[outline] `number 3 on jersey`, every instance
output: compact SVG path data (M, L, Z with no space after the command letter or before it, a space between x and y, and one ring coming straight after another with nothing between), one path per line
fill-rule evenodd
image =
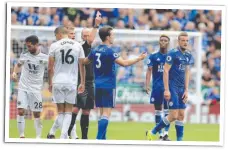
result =
M100 68L101 67L101 63L100 58L101 54L100 53L96 53L95 56L97 56L96 62L97 60L98 64L96 64L96 68Z

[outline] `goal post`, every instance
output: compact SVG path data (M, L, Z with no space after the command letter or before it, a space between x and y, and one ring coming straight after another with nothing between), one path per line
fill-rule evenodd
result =
M203 100L201 92L202 68L202 34L199 32L187 32L189 36L190 46L190 50L194 58L195 62L191 69L191 79L189 92L189 99L196 107L196 123L200 123L200 118L201 104ZM153 46L154 49L158 50L158 41L161 34L165 34L170 37L170 44L169 49L177 47L177 38L180 32L179 31L151 30L144 30L114 29L115 37L115 43L120 46L122 50L121 43L129 43L129 42L133 44L138 42L142 44L149 45ZM11 40L15 40L22 41L29 35L34 34L38 36L41 41L45 40L46 41L55 41L54 31L55 27L30 26L25 26L11 25ZM81 34L82 28L75 28L76 40L81 40ZM143 97L140 103L147 104L150 102L147 96ZM134 103L134 100L131 100L131 96L129 96L129 101L127 101L127 105L128 104ZM122 98L117 96L116 102L121 103ZM100 40L97 34L95 41L95 43L99 43ZM143 73L147 72L144 68Z

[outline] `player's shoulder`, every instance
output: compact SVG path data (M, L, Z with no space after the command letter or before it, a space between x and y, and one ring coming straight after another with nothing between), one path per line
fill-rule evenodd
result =
M78 42L82 45L86 42L82 40L80 41L76 41Z
M24 51L19 55L23 56L21 55L28 55L29 53L29 51Z
M83 44L79 41L74 40L70 39L69 40L74 43L72 44L77 47L78 48L79 46L81 49Z
M32 57L31 53L28 51L23 51L20 55L21 58L24 58L31 59Z
M152 60L152 58L157 56L159 52L158 50L153 52L149 55L150 60L151 58Z
M74 43L75 44L80 45L82 44L78 41L71 39L67 39L70 41Z
M58 47L59 43L59 41L57 41L53 42L50 46L50 49L54 49L54 48Z
M42 52L40 52L38 56L38 58L41 64L42 63L47 63L48 61L49 55L46 54Z
M99 50L100 46L98 45L94 47L90 50L94 52Z
M169 50L168 53L177 53L179 50L177 48L173 48Z
M114 55L115 55L116 58L119 54L119 51L112 47L110 47L106 46L106 51Z
M98 51L102 53L108 53L112 52L112 48L107 46L108 45L104 45L102 44L100 45L99 45L95 47L94 48L95 51Z
M106 57L113 57L118 58L120 55L116 50L111 47L105 45L101 45L101 48L100 46L99 51L103 53L103 55L104 53Z
M176 55L176 52L177 54L179 50L176 48L172 48L174 49L170 49L167 54L167 55L171 56L169 55L174 56Z
M190 50L186 50L185 53L186 55L191 56L192 54Z
M48 58L48 55L42 52L41 53L40 51L39 56L44 58Z
M109 51L112 51L111 55L112 54L114 58L116 58L120 57L120 53L112 49Z
M159 52L159 50L157 50L152 53L150 54L153 55L157 55Z
M106 46L108 47L105 47L106 51L110 53L115 53L117 52L113 49L115 48L110 47Z

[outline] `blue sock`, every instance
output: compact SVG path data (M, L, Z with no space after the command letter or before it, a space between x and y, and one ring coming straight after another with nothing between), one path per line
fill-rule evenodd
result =
M108 123L109 122L108 117L104 116L102 116L100 120L98 122L98 131L96 139L106 139L106 134Z
M169 128L170 128L170 124L169 124L163 129L165 130L165 134L169 135L168 134ZM168 116L169 112L169 110L168 109L164 109L164 113L165 117Z
M177 141L182 141L183 139L184 127L184 123L181 121L176 120L175 122L175 126L176 130Z
M158 132L163 128L169 124L170 124L169 120L165 117L159 122L160 123L156 125L152 131L152 134L156 134Z
M158 125L162 118L162 117L161 114L162 116L162 111L158 110L155 110L155 119L156 125ZM162 130L161 130L159 131L158 131L161 136L162 134Z
M106 139L106 134L107 130L106 130L102 137L102 139ZM98 124L100 121L99 119Z

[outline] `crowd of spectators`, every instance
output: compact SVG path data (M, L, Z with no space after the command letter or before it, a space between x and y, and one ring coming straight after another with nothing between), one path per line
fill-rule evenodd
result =
M202 57L202 69L203 73L202 78L202 91L206 103L211 104L212 101L220 102L220 82L221 68L220 70L221 62L221 11L213 10L198 10L164 9L142 9L108 8L99 9L95 8L57 8L53 7L49 8L45 7L12 7L11 12L11 25L36 26L57 26L62 25L67 26L72 25L76 27L93 27L95 14L99 10L103 17L101 26L108 25L112 26L116 29L147 30L181 31L196 32L200 32L203 34L202 43L203 52ZM133 83L138 84L143 87L145 80L146 63L141 62L132 67L128 67L124 68L119 66L117 74L117 83ZM121 50L121 55L124 59L136 57L140 52L145 51L152 53L157 49L152 45L140 42L136 43L127 42L125 43L119 43L113 46L117 50ZM11 39L11 68L15 64L21 53L25 48L22 42L15 39ZM45 40L47 41L41 41L41 46L42 52L47 54L49 46L53 41ZM11 92L14 93L15 82L11 81Z

